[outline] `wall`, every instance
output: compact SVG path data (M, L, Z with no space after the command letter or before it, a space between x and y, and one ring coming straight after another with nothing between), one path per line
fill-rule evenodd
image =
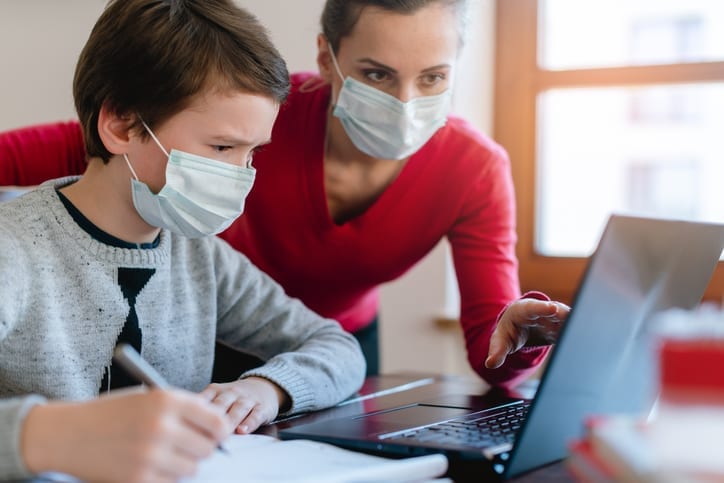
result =
M77 57L106 0L1 0L0 5L0 57L3 61L0 101L0 130L41 122L75 118L71 93L72 76ZM382 356L382 371L413 370L464 373L469 372L465 360L461 334L456 331L439 331L432 322L437 315L455 315L457 310L456 288L449 264L447 242L442 242L428 257L400 279L383 287L381 308ZM454 97L454 110L471 121L485 132L490 132L491 119L494 0L473 0L471 4L471 19L466 46L461 57ZM270 34L292 70L315 69L316 37L323 0L238 0L239 4L252 10L269 29Z
M71 90L74 67L81 49L95 21L105 5L105 0L1 0L0 5L0 58L2 62L0 105L0 130L46 121L62 120L75 118Z

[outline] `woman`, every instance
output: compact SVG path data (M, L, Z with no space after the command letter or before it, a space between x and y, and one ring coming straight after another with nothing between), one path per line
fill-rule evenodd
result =
M359 339L368 360L368 374L378 372L377 326L378 285L397 278L427 254L444 236L450 240L461 294L461 318L471 367L492 385L511 385L526 377L542 361L568 308L534 292L521 300L514 249L515 233L514 195L508 158L503 149L461 119L447 115L458 56L462 45L465 4L463 0L327 0L322 16L322 33L317 37L319 75L299 73L292 76L292 92L275 125L271 143L254 156L259 175L245 215L221 236L318 313L336 319Z

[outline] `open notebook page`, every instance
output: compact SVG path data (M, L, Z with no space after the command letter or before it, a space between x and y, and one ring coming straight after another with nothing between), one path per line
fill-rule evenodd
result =
M185 483L209 483L237 481L248 483L271 483L275 482L296 483L342 483L382 481L424 481L444 474L449 463L444 455L432 455L403 459L390 459L347 450L329 444L305 440L293 440L281 441L268 435L232 435L223 444L230 454L216 452L208 459L201 463L197 475Z

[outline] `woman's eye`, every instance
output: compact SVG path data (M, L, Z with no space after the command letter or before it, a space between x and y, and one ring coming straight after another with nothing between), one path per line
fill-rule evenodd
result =
M369 70L364 72L364 77L373 82L381 82L389 78L388 73L383 71L377 70Z
M211 146L215 152L224 152L228 151L232 149L232 146L218 145Z
M422 79L423 84L426 86L432 86L437 85L437 84L445 79L445 76L442 74L426 74Z

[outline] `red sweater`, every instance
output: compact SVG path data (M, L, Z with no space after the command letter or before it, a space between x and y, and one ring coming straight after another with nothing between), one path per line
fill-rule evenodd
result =
M525 349L510 357L503 368L491 371L484 368L489 338L501 309L520 296L514 247L516 241L514 194L509 161L502 148L461 119L453 117L407 163L399 175L365 213L341 225L336 225L329 215L323 183L323 152L327 109L330 96L329 85L308 92L298 87L313 74L294 74L292 91L275 124L271 142L255 156L256 182L247 202L244 215L221 236L279 282L288 292L322 315L336 319L349 331L355 332L370 322L378 311L378 285L399 277L421 259L445 236L450 242L461 295L461 318L471 367L490 383L510 385L527 376L545 355L546 348Z
M258 173L242 217L221 236L284 286L287 291L321 314L338 320L349 332L359 330L375 316L378 306L378 284L396 279L426 255L444 236L450 241L461 294L461 320L471 367L492 385L512 385L529 375L548 350L544 347L526 348L511 356L499 370L484 369L489 339L499 314L506 304L520 296L515 253L515 204L509 161L503 149L462 120L453 117L408 162L398 177L364 214L338 227L329 216L323 184L323 151L326 115L330 95L328 86L307 92L299 92L299 85L313 74L293 75L293 91L280 113L273 132L273 142L255 156ZM81 173L84 167L82 139L78 122L48 124L0 133L0 184L37 184L49 178ZM62 160L49 166L47 159Z

